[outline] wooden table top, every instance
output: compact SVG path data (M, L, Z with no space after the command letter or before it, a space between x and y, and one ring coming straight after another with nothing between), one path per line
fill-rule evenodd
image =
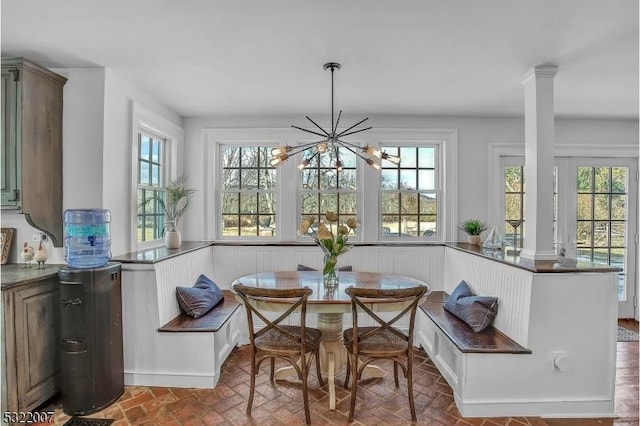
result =
M304 287L308 287L314 291L308 299L308 304L350 304L350 298L345 294L345 289L351 286L358 287L384 289L401 289L424 285L429 286L425 281L405 276L381 273L359 272L339 272L339 285L333 289L326 289L323 282L322 272L316 271L278 271L253 274L237 278L232 282L231 286L240 283L246 286L283 289Z

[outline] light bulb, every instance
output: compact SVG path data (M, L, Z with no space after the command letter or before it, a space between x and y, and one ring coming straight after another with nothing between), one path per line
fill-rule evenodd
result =
M301 170L309 166L310 162L309 159L304 159L303 162L298 165L298 169Z
M371 159L368 158L364 160L366 161L366 162L375 169L379 170L380 169L380 165L375 162Z
M336 167L337 171L341 172L343 169L343 163L339 160L337 160L336 163Z
M326 152L327 148L327 144L324 142L320 142L316 147L317 152L321 154L325 152Z
M396 165L398 165L400 162L400 158L397 156L388 154L385 152L383 152L381 158L391 162Z
M286 146L282 146L276 147L271 150L271 154L272 156L276 156L280 154L284 154L288 153L291 149L291 147L287 145Z
M367 145L363 148L363 152L364 152L372 156L374 156L378 158L381 158L381 152L378 150L374 148Z
M290 157L286 154L282 153L277 155L271 159L269 164L272 166L275 166L287 160Z

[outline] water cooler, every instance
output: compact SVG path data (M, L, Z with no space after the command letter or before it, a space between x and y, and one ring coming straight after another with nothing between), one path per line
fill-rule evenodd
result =
M87 415L101 410L117 400L124 393L124 375L121 288L121 263L110 262L103 266L85 269L71 267L59 269L60 292L61 346L61 387L63 410L67 415Z

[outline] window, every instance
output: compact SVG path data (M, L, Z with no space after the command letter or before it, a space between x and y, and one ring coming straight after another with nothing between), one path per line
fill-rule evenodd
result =
M504 196L504 201L505 209L504 213L505 223L504 227L505 231L505 241L512 246L518 248L522 248L524 240L524 205L525 199L524 170L524 166L520 164L506 164L504 168L504 183L505 187Z
M224 146L220 146L222 163L219 193L221 206L220 227L222 237L272 237L277 235L277 173L276 168L269 165L270 154L272 147L264 146Z
M399 166L385 160L380 163L381 171L370 167L358 157L358 150L342 149L314 157L312 152L303 152L276 166L269 166L272 147L310 142L297 139L298 133L279 128L244 128L230 129L205 129L204 136L208 165L205 169L205 214L210 218L205 224L203 239L252 242L311 242L308 237L296 235L302 217L314 217L317 221L324 220L325 211L335 211L341 223L353 217L361 224L351 242L399 242L446 241L456 235L457 143L455 130L397 129L372 129L365 139L349 141L358 146L368 145L402 157ZM338 155L343 169L338 170L329 164L335 164L328 155ZM297 168L306 159L310 160L306 168Z
M338 170L330 164L334 164L335 153L331 152L321 156L313 156L310 165L300 173L301 213L302 217L314 217L317 222L324 220L324 214L328 211L333 211L338 215L339 223L344 223L350 218L357 219L358 214L357 207L357 172L356 155L348 150L340 147L338 154L343 166L342 170Z
M131 133L131 160L130 197L129 201L130 209L130 235L129 246L132 251L154 247L163 243L162 239L164 232L164 216L155 203L151 202L144 208L139 207L143 201L155 195L163 196L163 189L166 184L181 175L180 158L182 153L184 133L180 127L136 102L132 102Z
M139 132L138 137L137 198L137 243L144 242L158 239L162 237L164 228L164 216L156 201L144 204L146 200L155 197L161 197L165 194L163 189L164 183L163 175L164 171L164 140L147 132Z
M387 160L382 160L381 167L381 186L380 195L381 229L380 233L382 238L415 237L432 237L439 234L438 221L438 205L439 183L437 166L438 162L438 150L436 146L383 146L380 150L399 157L401 162L397 165Z

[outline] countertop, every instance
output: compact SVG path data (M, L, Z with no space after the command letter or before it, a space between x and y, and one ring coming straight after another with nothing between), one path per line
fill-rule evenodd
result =
M510 254L507 247L500 249L489 249L463 242L446 243L446 246L502 263L530 271L536 273L571 273L580 272L584 273L593 272L621 272L620 268L607 265L589 262L580 262L574 259L560 258L553 260L543 260L535 261L527 259L522 259L518 255Z
M57 277L58 270L67 265L61 264L45 264L43 268L38 268L37 264L32 264L30 268L25 268L23 264L6 264L0 266L0 277L1 289L4 290L14 287L18 285L22 285L52 277Z
M518 256L510 253L508 247L500 249L487 249L464 242L449 242L447 243L403 244L354 244L354 250L358 247L383 245L391 247L424 246L444 246L459 250L505 264L527 270L536 273L606 272L618 272L622 269L607 265L588 262L579 262L574 259L560 258L555 260L533 261L526 259L522 259ZM146 250L142 250L114 257L110 261L125 263L152 264L203 248L214 245L225 246L313 246L314 244L293 243L267 244L216 243L211 241L184 241L179 249L169 249L163 246Z

